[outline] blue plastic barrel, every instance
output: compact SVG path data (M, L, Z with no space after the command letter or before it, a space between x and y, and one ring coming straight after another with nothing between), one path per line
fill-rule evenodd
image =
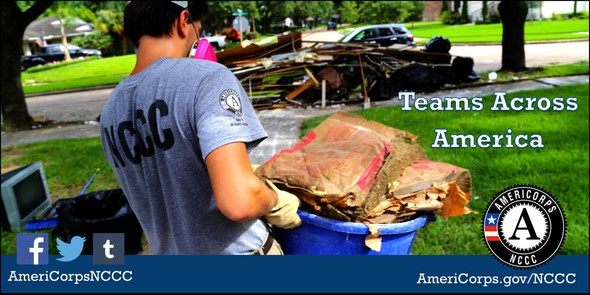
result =
M389 224L377 224L373 225L379 230L379 235L382 239L382 246L379 252L372 250L365 245L366 237L370 232L367 225L360 223L340 221L319 216L305 211L299 210L298 212L302 220L301 226L288 230L278 228L274 229L276 239L280 243L285 254L298 255L410 255L417 230L424 227L427 223L436 220L433 214L424 214L405 222Z

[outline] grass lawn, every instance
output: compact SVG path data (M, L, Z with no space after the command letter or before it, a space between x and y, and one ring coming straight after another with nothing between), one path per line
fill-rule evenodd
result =
M508 93L507 98L520 97L577 97L579 110L571 111L513 111L501 112L488 110L493 104L493 96L484 97L484 111L402 111L400 107L376 108L355 112L367 119L376 121L418 135L426 156L431 160L450 163L471 170L473 187L472 199L468 206L479 213L444 219L437 216L437 221L418 231L412 254L489 254L481 233L482 215L495 195L507 187L519 184L531 184L539 186L550 192L561 205L566 215L568 228L566 238L560 253L565 254L588 254L589 148L588 84L541 90ZM518 134L542 134L544 148L432 148L436 128L446 128L450 134L505 134L510 127L514 137ZM303 121L302 134L306 134L328 116Z
M59 67L41 71L29 72L22 72L21 77L25 94L41 93L59 90L82 88L112 84L116 84L125 78L131 71L135 65L136 58L134 54L103 58L74 63Z
M588 84L542 90L509 93L507 97L578 97L578 107L577 111L561 111L493 112L488 110L492 103L492 96L484 97L484 111L474 112L401 111L400 107L384 107L355 112L370 120L374 120L420 136L420 143L429 159L453 164L471 170L473 181L473 198L468 207L481 213L445 219L438 217L437 221L418 231L412 254L489 254L481 236L482 213L495 194L509 186L522 183L537 185L549 191L560 203L567 217L568 229L566 240L561 250L561 254L588 254L588 143L589 139ZM104 158L99 138L58 140L20 145L2 150L1 166L3 171L36 161L43 162L52 199L73 197L78 195L96 168L102 169L87 192L119 188L115 175ZM514 134L542 134L545 148L541 149L474 148L438 149L430 147L434 140L434 128L446 127L451 133L466 134L505 134L507 128L511 128ZM2 254L15 254L15 233L2 231ZM327 116L305 121L302 126L302 134L306 134Z
M416 42L423 45L435 36L442 36L449 39L453 44L460 43L477 43L502 42L502 30L503 28L501 23L493 24L480 24L450 25L445 25L440 22L417 22L405 24L415 37L424 39ZM588 34L579 34L579 32L588 32L589 22L588 18L583 20L541 21L530 21L525 23L525 41L541 41L552 40L575 39L588 39ZM368 24L359 24L350 27L353 28L363 26ZM351 30L341 30L344 33Z

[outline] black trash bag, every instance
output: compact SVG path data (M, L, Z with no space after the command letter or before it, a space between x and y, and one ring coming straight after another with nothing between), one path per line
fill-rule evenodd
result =
M451 66L435 66L419 64L411 64L395 71L389 79L390 84L396 94L400 91L422 91L429 92L437 90L441 88L446 84L456 84L460 82Z
M121 189L115 189L113 190L99 191L86 194L72 198L58 200L55 209L58 221L53 233L54 238L59 237L65 242L69 242L73 236L79 236L87 238L81 255L91 255L93 251L93 233L124 233L125 245L125 254L136 254L142 251L142 239L143 231L124 194Z
M480 76L473 70L474 64L474 60L470 57L464 57L458 56L453 59L452 63L452 67L455 73L459 79L463 82L473 82L479 80Z
M424 51L433 52L447 53L449 52L451 48L451 44L450 40L441 36L436 36L432 38L431 38L428 42L423 49Z

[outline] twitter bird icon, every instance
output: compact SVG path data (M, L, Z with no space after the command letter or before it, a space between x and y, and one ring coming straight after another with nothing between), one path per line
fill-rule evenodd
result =
M62 257L57 259L58 261L67 262L72 261L79 257L83 249L84 242L86 241L86 237L74 236L71 240L69 244L63 241L57 236L57 248L59 252Z

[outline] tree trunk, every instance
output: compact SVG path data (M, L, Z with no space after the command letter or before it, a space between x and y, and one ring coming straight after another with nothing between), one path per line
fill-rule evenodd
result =
M482 11L481 9L482 20L484 24L486 23L488 11L487 1L482 1Z
M503 26L502 45L502 66L501 71L505 71L520 72L526 70L526 65L524 44L524 26L528 12L528 8L525 1L501 1L498 8Z
M67 37L65 33L65 29L63 21L61 17L62 16L57 16L59 21L61 36L61 41L64 48L64 61L71 61L71 57L69 53Z
M470 19L468 13L468 1L462 1L461 10L461 17L462 23L466 23L470 22Z
M53 1L36 1L34 5L23 13L14 1L2 1L0 5L1 9L0 20L2 29L0 31L2 41L1 46L0 85L1 107L3 129L12 130L16 130L29 129L32 121L28 111L22 87L21 74L21 63L23 38L26 27L47 9L51 5Z

